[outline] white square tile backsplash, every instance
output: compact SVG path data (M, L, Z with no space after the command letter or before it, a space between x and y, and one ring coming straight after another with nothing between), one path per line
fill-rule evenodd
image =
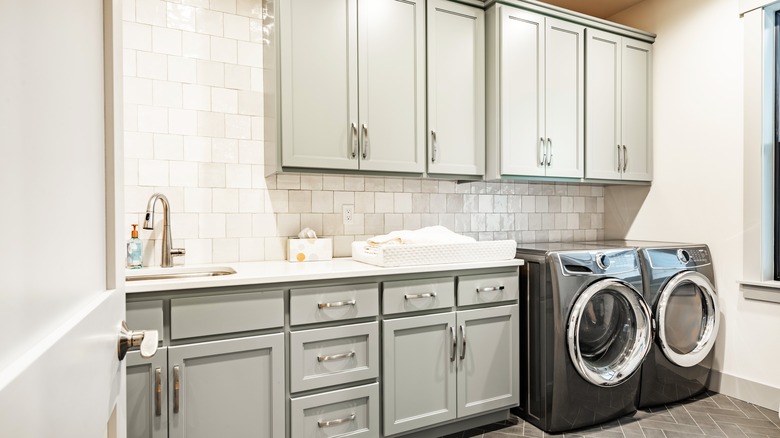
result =
M334 239L334 256L349 256L352 241L395 230L440 225L479 239L514 239L522 242L589 240L603 238L604 187L561 183L493 182L458 183L446 180L306 174L286 174L264 177L263 136L262 4L260 0L190 0L181 2L156 0L124 0L125 206L128 237L131 223L141 223L148 199L155 192L163 192L170 200L174 245L186 247L186 263L217 263L286 259L286 239L306 226ZM154 231L140 230L145 243L144 266L159 265L160 214ZM354 224L343 225L342 206L354 205Z

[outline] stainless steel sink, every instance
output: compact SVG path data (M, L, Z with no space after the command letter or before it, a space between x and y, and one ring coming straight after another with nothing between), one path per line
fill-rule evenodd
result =
M180 279L218 276L231 275L237 272L230 267L219 267L217 268L186 268L158 269L153 272L150 272L126 275L126 281L168 280L173 279Z

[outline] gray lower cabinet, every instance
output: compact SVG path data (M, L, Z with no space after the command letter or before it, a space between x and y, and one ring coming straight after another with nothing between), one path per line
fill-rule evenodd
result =
M169 430L171 438L209 438L218 436L241 437L261 437L276 438L285 436L284 334L266 335L168 347L169 399Z
M127 438L164 438L168 436L167 409L167 352L165 347L161 347L151 359L143 359L138 351L128 352L126 358L127 422Z
M456 418L456 383L457 347L455 334L456 320L455 312L420 316L383 321L384 435L391 435L440 423Z
M384 381L384 434L391 435L516 405L519 401L519 313L517 304L412 317L384 321L383 347Z
M518 305L503 306L461 311L457 311L458 334L460 343L457 382L457 410L459 418L519 404L519 314Z

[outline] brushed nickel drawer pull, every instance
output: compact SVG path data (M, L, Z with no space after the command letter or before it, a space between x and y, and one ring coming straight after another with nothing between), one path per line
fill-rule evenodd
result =
M431 160L432 162L436 162L438 155L437 135L435 130L431 130L431 135L432 143L431 141L432 149L432 153Z
M450 362L454 362L456 358L457 346L457 341L456 330L454 326L450 326L450 333L452 345L451 344L452 350L451 348Z
M356 304L356 299L351 299L353 300L335 302L327 303L318 303L318 308L320 309L336 307L353 306L357 305Z
M354 421L356 417L356 413L352 413L347 417L339 419L325 421L321 420L317 423L319 428L327 427L342 424L348 422Z
M161 368L157 367L155 370L155 416L161 416L161 398L162 392L161 377Z
M420 298L434 298L438 295L434 292L429 292L431 293L411 294L405 294L404 296L405 300L415 299Z
M356 353L354 352L356 351L351 351L349 352L340 354L332 355L319 355L317 358L318 362L322 362L326 361L342 359L354 357Z
M174 390L173 410L174 414L179 413L180 407L180 366L176 364L173 368Z
M506 288L502 285L495 287L491 287L477 288L476 291L478 293L483 292L502 291Z

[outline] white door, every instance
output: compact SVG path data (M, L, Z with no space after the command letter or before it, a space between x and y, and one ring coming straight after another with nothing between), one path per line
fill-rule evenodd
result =
M121 74L120 60L113 55L112 47L121 47L121 39L113 39L114 32L121 34L121 9L108 0L86 0L77 2L0 0L0 44L2 80L0 87L0 197L3 249L0 253L0 331L4 334L0 343L0 437L103 437L124 436L124 407L123 364L117 359L117 340L124 309L124 286L122 280L120 238L115 223L121 223L121 191L113 183L122 181L121 170L121 141L115 149L115 131L121 135L121 116L114 127L114 102L121 104L121 81L111 79ZM107 40L104 57L104 12Z

